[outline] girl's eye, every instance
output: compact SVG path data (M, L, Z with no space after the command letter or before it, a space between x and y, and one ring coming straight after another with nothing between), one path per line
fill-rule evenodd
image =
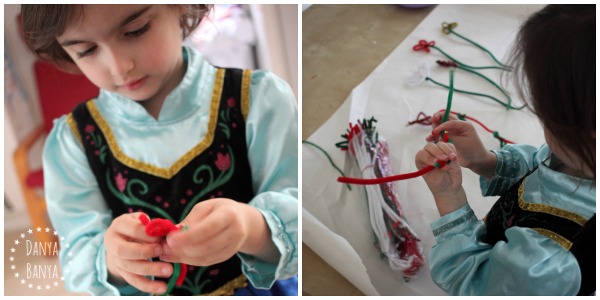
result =
M82 58L93 54L97 47L98 46L93 46L82 52L77 52L78 58Z
M128 37L135 38L140 36L147 32L150 28L150 24L149 22L144 25L144 26L137 30L125 33L125 36Z

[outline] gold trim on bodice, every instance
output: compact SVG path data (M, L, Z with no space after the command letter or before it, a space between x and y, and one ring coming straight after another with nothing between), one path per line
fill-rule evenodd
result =
M230 296L234 294L235 290L239 288L243 288L247 286L247 280L246 276L243 274L228 282L214 291L206 294L202 294L202 296Z
M80 134L77 128L77 126L76 122L73 117L72 113L69 113L66 118L66 121L68 125L78 141L83 147L83 142Z
M582 226L587 223L587 219L574 213L545 204L533 203L526 202L523 197L524 191L524 179L519 186L518 195L518 203L520 208L527 211L541 212L553 215L562 218L570 220ZM573 243L566 238L555 232L544 228L531 228L540 234L552 239L568 251Z
M550 205L526 202L523 198L524 188L524 184L525 180L523 180L519 186L518 195L518 202L521 209L529 211L537 212L541 212L549 214L570 220L582 226L587 223L587 219L581 216L574 213L551 206Z
M249 112L250 102L250 95L251 75L252 71L248 69L244 69L243 72L242 80L241 97L241 105L242 113L244 121L246 121L247 116Z
M531 228L540 234L545 236L553 240L563 247L565 250L569 251L573 244L573 243L564 237L550 230L542 228Z
M217 69L210 108L210 115L208 125L208 130L205 137L195 146L168 168L163 168L134 159L126 155L120 148L110 128L98 110L94 101L88 101L86 105L92 117L98 125L106 138L109 147L115 158L123 164L129 167L161 178L170 179L182 169L186 165L205 150L212 144L218 116L218 111L220 104L220 99L222 92L225 69Z

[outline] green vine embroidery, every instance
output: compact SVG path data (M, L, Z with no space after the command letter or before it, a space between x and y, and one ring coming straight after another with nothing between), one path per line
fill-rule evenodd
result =
M107 145L103 143L103 139L102 136L95 131L96 127L93 125L89 124L85 126L85 131L92 140L92 144L96 149L95 154L98 155L102 163L105 164L106 157L107 153Z
M203 291L204 286L212 281L211 279L208 279L200 283L200 279L201 277L205 272L208 268L206 267L198 267L199 269L196 274L193 282L187 277L185 278L183 286L178 287L186 290L192 295L198 295L202 294L202 289Z
M124 189L122 187L118 189L113 185L109 170L107 170L106 175L106 179L108 187L112 194L119 199L124 203L131 206L135 205L143 207L153 211L160 215L162 217L171 220L172 222L176 222L165 211L153 205L147 203L137 198L132 191L132 187L136 184L140 186L139 193L141 195L145 195L148 191L148 186L142 181L138 179L130 179L132 180L123 179L126 183L126 188ZM119 176L122 173L117 174L117 180L119 180ZM123 190L127 191L127 195L123 194Z
M215 163L217 167L221 172L214 179L213 169L208 165L202 165L195 170L193 177L194 183L201 185L205 183L205 179L208 181L203 189L199 193L195 195L185 208L181 216L182 220L185 217L196 203L209 192L217 188L227 182L233 174L234 170L234 165L235 159L231 148L228 144L227 148L228 150L227 154L218 153ZM208 175L205 177L200 175L204 174Z

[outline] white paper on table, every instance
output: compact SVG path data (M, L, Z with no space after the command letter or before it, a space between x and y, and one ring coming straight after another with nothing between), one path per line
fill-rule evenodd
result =
M507 54L521 23L532 13L542 8L542 5L439 5L422 22L351 94L331 118L308 139L319 145L331 155L335 163L349 176L356 176L357 172L353 170L354 160L335 147L335 143L341 141L340 135L346 131L349 121L376 116L378 132L389 144L391 165L396 174L416 171L414 156L425 144L425 138L432 129L428 126L405 126L422 111L430 115L446 106L448 90L426 82L416 86L405 84L423 61L430 64L432 78L445 84L449 82L449 69L436 66L435 60L448 60L434 48L429 54L411 50L420 40L435 41L437 46L460 61L473 66L495 65L492 59L479 49L453 35L444 35L441 30L442 22L458 22L456 32L477 42L491 51L502 61ZM396 182L395 186L402 209L409 223L421 239L426 262L416 278L405 284L400 275L392 272L373 244L373 234L369 220L364 187L352 186L352 192L335 180L339 175L329 164L323 154L309 146L302 146L303 168L302 195L303 215L303 241L366 295L445 295L443 291L436 286L429 273L428 256L434 240L429 224L439 218L432 195L421 178ZM507 139L540 147L544 143L543 132L537 118L526 109L508 111L499 104L490 100L454 92L452 110L475 117ZM463 168L463 184L470 204L478 218L482 218L498 197L481 197L479 177ZM455 88L490 94L504 101L502 94L480 77L456 69L454 83ZM490 149L499 148L499 141L475 124L485 146ZM482 73L500 83L500 71L483 69ZM512 86L507 86L515 107L524 102L517 97Z

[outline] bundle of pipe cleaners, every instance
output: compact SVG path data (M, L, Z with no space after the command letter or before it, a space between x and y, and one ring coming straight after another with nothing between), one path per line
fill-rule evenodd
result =
M424 262L422 251L421 241L417 235L411 228L404 217L395 189L394 183L388 182L377 185L366 186L367 198L371 225L374 231L376 238L375 244L378 249L387 259L389 265L392 270L401 273L405 280L408 281L415 276ZM389 159L387 143L377 132L373 125L376 121L374 117L370 119L359 121L355 124L351 124L346 134L342 135L345 140L335 145L341 149L350 153L354 158L364 178L371 179L385 177L393 174Z

